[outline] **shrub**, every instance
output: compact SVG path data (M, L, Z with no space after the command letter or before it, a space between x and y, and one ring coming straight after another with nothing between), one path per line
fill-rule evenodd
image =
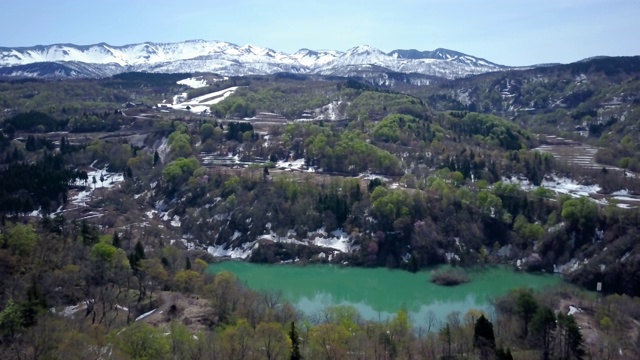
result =
M453 286L468 282L469 278L465 271L461 269L446 269L442 270L434 271L431 278L431 282L439 285L446 286Z

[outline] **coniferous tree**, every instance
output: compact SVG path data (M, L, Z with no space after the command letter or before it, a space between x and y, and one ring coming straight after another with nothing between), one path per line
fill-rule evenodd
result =
M499 348L496 352L496 359L499 360L513 360L513 357L509 348L507 348L507 350L502 349L504 348Z
M556 317L553 311L549 307L543 306L538 308L531 321L532 334L537 342L537 344L542 350L543 360L547 360L551 358L551 348L553 343L554 333L556 326Z
M531 321L538 308L538 304L530 290L524 290L519 293L516 302L516 312L521 316L523 323L523 336L525 339L528 335L528 328Z
M300 352L298 335L295 329L295 323L291 321L291 329L289 333L289 336L291 340L291 349L290 360L298 360L302 359Z
M495 337L493 329L493 324L482 314L478 319L474 327L474 346L480 351L480 355L481 359L489 359L491 354L495 353Z
M88 246L88 245L92 245L98 242L98 238L97 230L92 226L88 224L86 220L83 220L81 224L81 236L84 244Z
M142 245L139 241L135 243L134 250L134 251L129 257L130 262L131 266L134 271L138 269L138 265L139 261L145 259L144 247Z
M121 248L121 241L119 236L117 232L114 232L113 238L112 241L112 245L117 248Z
M557 319L557 324L561 331L560 332L561 353L560 355L562 359L581 359L585 356L584 344L584 340L580 331L580 329L576 322L574 317L571 315L558 314Z

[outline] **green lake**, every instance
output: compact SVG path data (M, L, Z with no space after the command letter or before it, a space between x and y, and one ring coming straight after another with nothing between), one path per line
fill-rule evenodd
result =
M235 261L227 261L209 266L208 271L215 273L226 271L234 273L240 280L252 289L278 291L304 313L311 316L332 305L353 305L365 319L385 321L403 307L409 311L411 319L417 327L425 324L429 313L433 312L439 322L449 314L457 310L464 315L470 308L479 309L491 314L490 299L506 294L509 290L520 287L539 288L559 283L562 279L552 275L536 275L517 272L505 267L489 267L469 273L470 282L452 287L440 286L429 282L431 271L412 273L400 270L391 270L384 268L361 268L330 265L271 265L257 264Z

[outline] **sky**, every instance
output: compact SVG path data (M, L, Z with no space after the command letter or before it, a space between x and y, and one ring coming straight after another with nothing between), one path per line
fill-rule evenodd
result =
M547 63L567 63L598 55L621 56L640 55L640 0L339 0L294 1L258 0L22 0L4 2L0 7L0 47L10 47L70 43L85 45L102 42L117 45L145 42L174 42L196 39L228 41L239 45L250 44L292 54L301 48L343 50L360 45L369 45L386 52L398 49L431 50L445 48L462 52L501 64L513 66Z

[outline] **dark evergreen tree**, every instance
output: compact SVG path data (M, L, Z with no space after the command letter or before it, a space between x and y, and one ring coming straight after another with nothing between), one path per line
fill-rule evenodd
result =
M82 220L81 225L81 237L83 241L84 244L88 246L94 244L98 242L99 238L97 230L92 225L88 224L86 220Z
M483 314L478 319L475 324L474 329L474 346L479 350L481 359L489 359L491 355L495 352L495 337L492 324Z
M26 302L21 305L22 321L22 326L27 327L34 326L37 322L38 315L46 311L47 305L46 299L45 299L35 278L35 276L32 280L31 284L27 290L27 297Z
M289 333L289 337L291 341L291 349L290 360L298 360L302 359L299 346L299 339L297 333L295 329L295 323L291 321L291 329Z
M562 359L583 359L585 354L584 345L584 340L580 331L580 329L572 315L565 315L561 313L557 315L557 321L560 332L561 354L559 354Z
M556 327L556 318L554 313L550 308L543 306L538 308L531 321L532 333L537 346L542 350L542 356L543 360L547 360L551 358L551 351L554 335L554 331Z
M140 260L145 259L145 254L143 245L138 241L135 245L134 247L134 251L129 257L130 262L131 266L134 271L138 269L138 264Z
M121 241L119 236L117 232L114 232L113 238L112 241L112 245L117 248L121 248Z
M513 360L513 357L509 348L507 348L507 350L502 349L504 348L499 348L496 352L496 359L499 360Z
M516 311L520 316L522 320L523 324L523 337L527 339L529 325L532 319L538 308L537 302L533 296L531 290L524 290L520 291L516 300Z

